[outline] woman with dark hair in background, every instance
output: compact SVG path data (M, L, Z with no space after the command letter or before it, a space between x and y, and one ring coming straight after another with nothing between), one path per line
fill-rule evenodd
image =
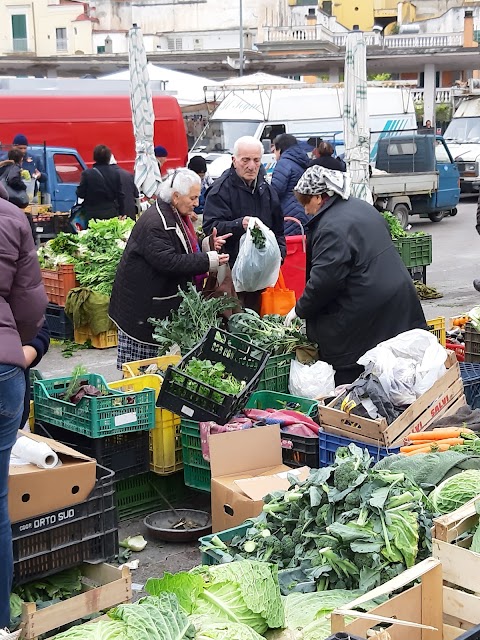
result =
M331 170L345 172L346 168L345 162L344 162L338 158L333 157L334 151L334 147L329 142L321 141L317 148L318 157L311 161L308 166L310 167L315 166L321 166Z
M309 159L305 150L298 142L296 138L289 134L281 134L274 139L274 152L277 162L273 171L271 184L279 198L283 216L295 218L304 226L308 221L308 217L305 213L304 209L294 196L293 189L308 166ZM301 226L290 220L284 222L284 235L301 235Z
M112 156L111 150L106 145L96 145L93 154L94 164L92 168L83 171L80 183L76 191L77 197L83 199L82 208L86 219L108 219L125 215L125 198L122 186L120 174L116 166L110 163Z

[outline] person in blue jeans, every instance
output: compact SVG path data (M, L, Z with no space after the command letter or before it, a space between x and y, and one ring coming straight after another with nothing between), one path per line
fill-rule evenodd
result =
M23 211L5 199L0 195L0 629L8 626L10 619L10 607L9 602L13 573L12 538L8 507L8 480L10 455L21 421L24 408L26 359L23 347L36 337L44 322L44 315L48 300L42 282L40 268L29 223Z

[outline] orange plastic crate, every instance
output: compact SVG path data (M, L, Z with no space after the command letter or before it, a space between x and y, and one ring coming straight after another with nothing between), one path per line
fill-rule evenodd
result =
M53 303L63 307L65 306L66 298L70 290L80 285L76 279L73 265L61 265L56 269L42 269L42 279L50 303Z

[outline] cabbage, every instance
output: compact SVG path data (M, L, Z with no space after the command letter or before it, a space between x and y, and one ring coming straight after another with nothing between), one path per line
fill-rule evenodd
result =
M210 621L204 616L191 616L190 618L196 629L197 632L194 640L264 640L264 638L258 634L250 627L242 623L226 622L214 622Z
M434 489L430 496L431 501L435 512L441 514L449 513L454 511L465 504L470 500L480 494L480 470L471 469L459 473L445 480Z
M52 640L129 640L125 632L125 626L122 622L102 620L97 622L73 627L66 631L55 636Z
M153 596L165 592L175 592L182 607L189 613L208 616L212 622L232 622L246 624L259 634L263 634L268 628L282 627L284 623L284 614L278 582L277 566L256 561L243 560L237 562L215 566L205 566L194 569L189 573L165 574L162 579L148 579L144 589Z

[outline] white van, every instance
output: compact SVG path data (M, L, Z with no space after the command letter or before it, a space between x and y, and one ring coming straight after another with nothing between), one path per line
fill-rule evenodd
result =
M214 179L230 166L234 143L240 136L251 135L263 142L265 151L262 161L269 174L273 169L276 160L270 150L272 140L281 133L290 133L305 142L311 138L320 137L335 142L337 155L343 154L343 88L292 88L277 89L234 90L227 94L211 117L209 122L188 155L201 155L206 158L209 173ZM368 106L371 136L371 158L376 156L376 142L382 132L417 129L413 100L408 89L368 87Z

